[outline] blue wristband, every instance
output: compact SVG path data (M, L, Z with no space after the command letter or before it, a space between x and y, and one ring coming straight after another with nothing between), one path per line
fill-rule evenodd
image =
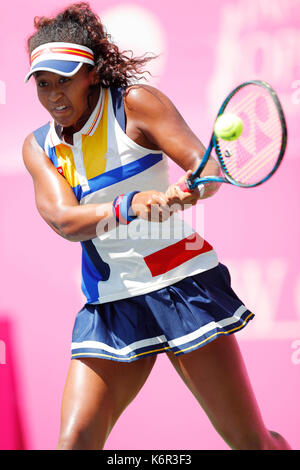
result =
M135 194L139 193L141 191L134 191L128 193L117 196L113 202L113 212L116 219L119 223L124 224L128 224L132 221L138 217L133 213L131 206L132 200Z
M133 213L133 211L131 207L132 200L135 194L139 193L141 191L135 191L124 194L123 198L120 204L120 212L122 216L128 223L132 221L138 217Z

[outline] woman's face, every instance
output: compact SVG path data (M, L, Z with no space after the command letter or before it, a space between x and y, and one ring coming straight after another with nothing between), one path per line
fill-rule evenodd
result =
M44 71L37 72L35 75L38 97L40 102L47 110L55 121L64 128L71 128L75 132L79 131L88 119L96 104L98 97L98 93L91 94L91 86L96 84L95 75L94 70L89 71L87 67L83 65L77 73L71 77L62 76L52 72Z

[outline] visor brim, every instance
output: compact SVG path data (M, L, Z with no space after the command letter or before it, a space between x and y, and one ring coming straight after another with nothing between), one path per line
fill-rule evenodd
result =
M58 60L46 60L41 62L31 67L30 72L26 76L24 80L26 83L34 73L41 71L46 71L54 73L59 75L66 76L66 77L75 75L80 69L83 64L82 62L78 62Z

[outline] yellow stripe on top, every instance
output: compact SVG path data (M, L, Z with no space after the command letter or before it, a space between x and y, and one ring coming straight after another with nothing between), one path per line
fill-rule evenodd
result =
M86 168L86 175L88 180L97 176L105 172L106 166L107 138L108 107L108 93L105 89L105 98L101 120L93 134L94 135L82 135L82 148L85 170ZM95 125L95 121L91 126L91 127ZM90 127L89 132L93 131Z
M107 136L108 108L108 93L106 89L105 92L103 110L101 118L99 123L99 116L102 108L101 104L86 134L88 135L82 134L82 153L86 174L88 180L97 176L105 172L106 166ZM79 185L80 181L77 173L74 159L73 150L70 146L61 143L55 146L56 153L58 164L58 168L61 167L64 176L73 188ZM91 135L90 135L93 131L95 132Z
M69 146L62 144L55 146L58 163L58 167L62 167L63 172L64 176L73 188L79 185L79 180L78 175L75 168L74 158L72 150Z

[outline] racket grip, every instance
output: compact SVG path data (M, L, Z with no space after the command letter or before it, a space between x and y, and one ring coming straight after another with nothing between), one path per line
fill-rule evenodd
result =
M191 191L188 187L186 181L183 182L177 185L180 189L181 191L186 192L191 192Z
M178 187L182 190L180 191L187 192L192 192L192 189L189 188L185 180L183 183L178 184ZM205 189L205 185L203 184L199 184L197 187L200 193L200 197L203 197L204 195Z

